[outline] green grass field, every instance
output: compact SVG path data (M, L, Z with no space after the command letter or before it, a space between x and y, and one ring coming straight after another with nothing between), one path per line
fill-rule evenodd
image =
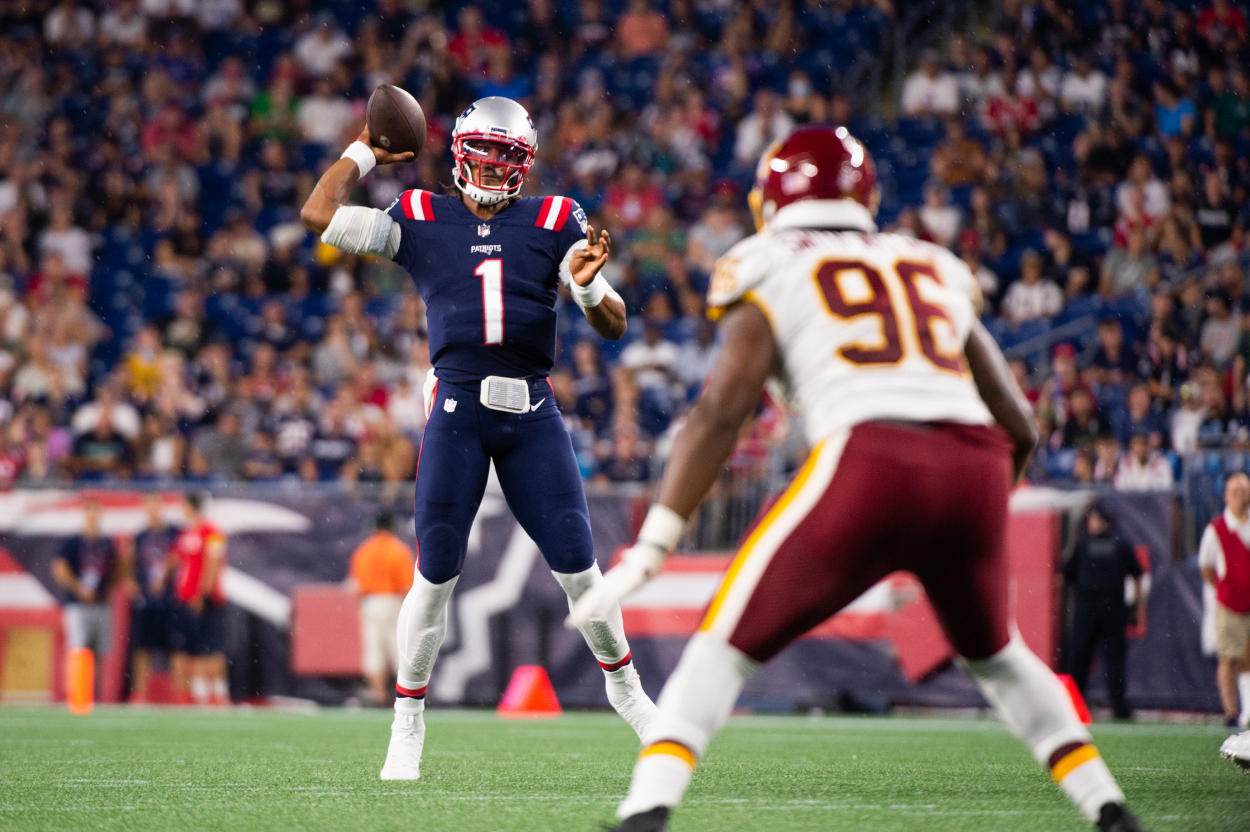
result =
M52 708L0 707L0 830L370 830L481 830L599 830L626 789L637 746L632 732L612 714L568 714L553 721L505 722L489 712L437 711L430 714L422 780L412 784L377 780L388 734L389 713L325 710L307 715L266 711L212 712L104 709L81 719ZM686 801L670 823L673 832L752 830L919 830L1049 832L1090 829L1027 755L995 721L837 717L745 717L733 719L701 765ZM1153 831L1235 832L1250 829L1250 778L1216 755L1225 732L1211 727L1163 725L1108 725L1095 728L1097 742L1139 814Z

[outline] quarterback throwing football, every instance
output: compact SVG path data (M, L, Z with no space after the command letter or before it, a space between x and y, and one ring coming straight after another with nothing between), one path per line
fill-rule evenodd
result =
M760 233L737 244L717 263L708 304L723 313L723 348L699 400L676 439L660 490L635 543L600 584L577 603L569 621L584 627L658 572L690 516L717 477L770 375L780 382L803 417L812 451L801 471L745 541L659 699L660 712L617 814L627 832L660 831L689 784L697 761L727 719L744 683L764 662L895 570L912 570L923 584L961 661L1011 731L1025 743L1064 791L1103 832L1141 829L1059 682L1014 632L1008 608L1009 569L1004 546L1009 491L1028 463L1038 436L1032 414L996 345L978 321L979 294L972 274L951 252L931 244L875 231L876 171L867 150L841 127L811 126L769 149L759 164L751 204Z
M427 423L417 466L415 527L418 547L415 581L401 608L398 637L400 655L394 720L382 780L417 780L425 732L424 701L433 663L446 632L446 607L464 562L470 529L484 493L492 462L511 512L538 547L572 603L603 579L595 562L588 512L577 462L547 378L554 361L557 291L564 283L598 334L618 340L626 329L625 305L599 272L609 257L610 235L589 227L583 210L566 197L523 198L518 195L536 152L536 130L524 108L510 99L489 96L470 105L458 119L452 134L456 196L408 190L387 211L346 205L352 186L377 164L411 161L413 154L392 154L370 145L367 129L323 175L301 213L303 223L326 243L346 251L389 257L408 271L427 304L432 374L426 385ZM618 605L608 604L584 621L581 632L604 671L609 701L645 742L656 707L643 691L631 659Z

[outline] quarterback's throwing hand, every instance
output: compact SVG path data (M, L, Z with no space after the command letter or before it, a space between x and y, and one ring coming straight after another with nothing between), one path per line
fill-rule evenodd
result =
M593 620L604 620L620 602L624 598L646 583L658 573L666 556L665 552L658 547L647 543L638 543L626 551L618 564L607 572L603 579L585 592L573 606L570 614L564 623L566 627L573 629L583 626Z
M357 138L357 140L370 148L373 152L377 164L382 165L412 162L415 158L415 154L411 152L399 153L391 153L382 148L372 145L368 128L366 127Z

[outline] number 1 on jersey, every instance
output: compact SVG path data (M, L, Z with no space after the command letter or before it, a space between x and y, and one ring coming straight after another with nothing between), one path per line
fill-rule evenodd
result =
M482 261L474 273L482 279L484 338L485 345L502 345L504 340L504 306L502 286L502 259L487 259Z

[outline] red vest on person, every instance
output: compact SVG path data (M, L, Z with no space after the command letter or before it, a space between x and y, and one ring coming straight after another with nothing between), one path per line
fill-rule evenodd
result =
M1215 530L1223 551L1225 566L1225 573L1222 579L1217 578L1215 585L1217 601L1231 612L1242 614L1250 613L1250 551L1237 534L1231 530L1221 513L1211 524Z

